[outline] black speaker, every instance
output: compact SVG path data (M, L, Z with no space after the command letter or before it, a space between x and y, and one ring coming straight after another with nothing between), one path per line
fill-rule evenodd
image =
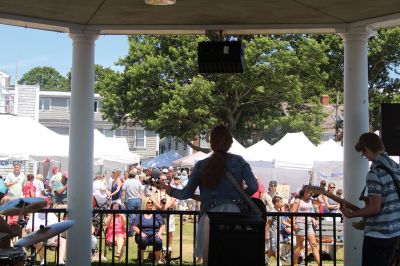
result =
M380 136L385 146L386 152L390 155L396 155L396 156L400 155L400 104L388 104L384 103L386 104L381 104L380 111Z
M249 216L238 213L208 213L205 219L204 241L203 250L203 265L208 266L244 266L253 265L251 266L265 265L265 222L258 216Z
M200 73L242 73L244 70L244 50L241 42L235 41L230 42L200 42L198 45L198 68Z

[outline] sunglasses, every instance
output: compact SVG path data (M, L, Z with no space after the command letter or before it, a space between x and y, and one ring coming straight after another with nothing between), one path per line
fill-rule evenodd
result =
M153 204L153 202L147 202L147 204Z
M271 185L268 187L276 187L276 185Z
M328 187L331 189L335 189L335 187Z

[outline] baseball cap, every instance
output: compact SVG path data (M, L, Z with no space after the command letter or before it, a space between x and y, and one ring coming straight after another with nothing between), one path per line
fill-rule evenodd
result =
M188 175L186 170L183 170L181 173L182 176L187 176Z
M169 171L173 170L173 166L169 166L168 170L171 170Z
M162 171L162 173L168 173L168 169L164 168Z

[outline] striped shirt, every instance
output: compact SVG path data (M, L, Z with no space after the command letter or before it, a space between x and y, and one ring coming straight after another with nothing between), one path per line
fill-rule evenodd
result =
M383 164L394 172L398 179L400 176L400 166L390 158L386 153L384 153L379 155L373 160L369 171L366 180L368 192L368 196L382 196L381 211L376 215L366 218L366 225L363 233L367 236L378 238L391 238L400 236L400 200L398 196L391 175L384 170L376 167Z

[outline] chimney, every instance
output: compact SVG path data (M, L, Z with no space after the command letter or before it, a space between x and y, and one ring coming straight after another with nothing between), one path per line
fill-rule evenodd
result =
M328 105L329 103L329 95L321 95L320 99L320 103L323 105Z

